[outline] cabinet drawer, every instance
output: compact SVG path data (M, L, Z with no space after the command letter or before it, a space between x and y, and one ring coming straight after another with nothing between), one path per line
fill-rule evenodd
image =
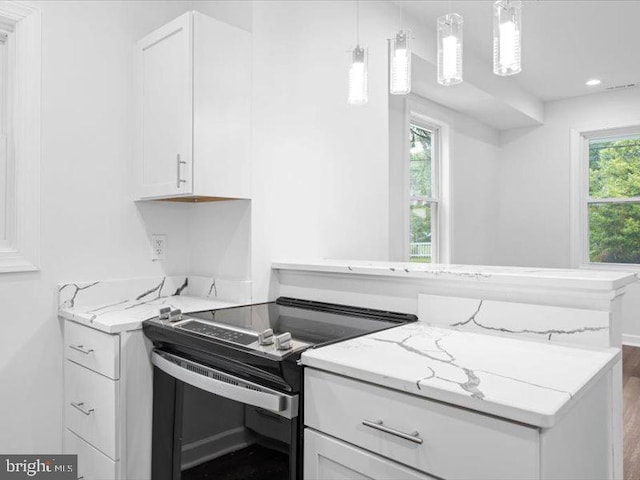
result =
M63 453L68 454L74 454L78 455L78 463L77 478L81 478L84 480L114 480L119 478L118 471L119 463L112 460L100 452L70 431L65 428L63 435Z
M119 379L119 335L111 335L79 324L71 321L65 321L64 344L65 342L65 356L66 358L113 379Z
M445 404L308 368L305 371L305 424L317 430L426 473L448 479L476 479L509 480L538 478L539 470L538 429L487 416Z
M116 422L118 417L117 404L119 381L110 379L72 362L68 360L65 363L65 403L64 407L65 419L65 426L80 437L101 451L113 460L119 460L119 455L116 437Z
M436 480L434 478L398 464L389 460L319 433L307 428L304 434L305 445L304 454L304 480L400 480Z

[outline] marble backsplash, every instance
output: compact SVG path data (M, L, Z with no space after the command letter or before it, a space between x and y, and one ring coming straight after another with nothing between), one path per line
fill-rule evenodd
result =
M183 295L207 298L237 303L251 303L251 282L247 280L240 280L212 277L190 276L167 276L165 277L151 277L128 279L105 280L84 282L64 283L58 285L58 309L65 309L96 305L115 305L128 302L144 301L178 295Z
M421 294L418 301L419 318L422 322L432 325L456 330L552 343L557 343L604 347L612 346L610 337L612 320L609 312L557 306L530 304L473 298L451 297Z

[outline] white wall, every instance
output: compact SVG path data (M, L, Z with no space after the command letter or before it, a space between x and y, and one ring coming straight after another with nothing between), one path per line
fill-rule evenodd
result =
M253 118L253 194L252 217L254 301L268 298L271 261L278 258L317 257L381 260L397 255L399 240L391 231L398 228L394 223L405 212L395 199L398 193L397 171L389 165L389 143L390 115L397 121L389 107L387 76L387 40L397 29L400 16L397 8L385 2L362 2L360 19L361 43L369 48L369 102L363 106L347 105L347 74L351 51L355 44L355 2L271 2L256 2L253 15L254 67ZM490 244L484 232L495 224L497 194L493 187L486 189L483 182L495 180L498 136L495 130L432 102L425 102L427 113L454 126L453 141L455 150L452 172L455 210L453 224L456 237L452 259L459 262L488 263ZM435 39L415 28L417 52L432 51Z
M215 202L192 205L189 214L188 239L186 244L189 254L188 271L190 275L215 276L228 279L246 280L251 278L251 200L235 200L231 201Z
M571 267L571 216L571 129L591 128L595 126L620 125L636 125L640 123L640 88L601 93L553 102L546 104L545 124L539 127L510 130L502 133L502 149L500 157L500 176L496 186L499 190L499 225L492 257L493 264L550 267ZM625 299L623 331L625 335L640 335L640 286L633 285Z
M194 6L225 21L246 28L251 27L251 4L247 2L166 2L136 1L73 2L43 1L35 4L42 9L43 39L41 209L41 271L34 273L0 275L0 303L3 307L3 333L0 337L0 384L2 388L0 451L9 453L61 451L62 405L62 354L61 325L56 316L56 284L60 282L184 273L190 260L187 232L189 224L188 205L133 203L131 172L133 127L132 102L133 47L135 40ZM164 265L150 262L149 233L168 233L168 259Z
M388 190L387 186L388 116L386 85L386 40L389 30L386 26L389 10L386 2L362 3L361 8L361 43L369 46L369 104L359 107L347 105L347 70L349 63L349 50L355 46L355 2L286 2L255 2L253 29L254 52L253 133L253 194L252 217L254 301L267 298L271 260L284 257L329 257L383 259L388 255Z

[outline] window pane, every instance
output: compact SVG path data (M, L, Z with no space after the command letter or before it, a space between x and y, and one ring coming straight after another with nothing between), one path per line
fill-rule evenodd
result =
M431 219L432 217L432 206L429 202L425 202L420 200L412 200L410 204L410 262L431 263L432 233Z
M592 198L618 198L640 196L640 137L627 137L625 138L615 138L593 139L589 141L589 193Z
M417 126L411 124L410 131L410 196L432 197L432 132Z
M589 234L590 262L619 263L631 263L640 264L640 204L620 203L589 204Z

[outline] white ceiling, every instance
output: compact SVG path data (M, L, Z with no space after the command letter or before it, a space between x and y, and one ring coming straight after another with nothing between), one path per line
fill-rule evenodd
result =
M530 0L523 3L523 72L509 78L544 102L603 91L609 87L640 82L640 0ZM437 17L446 13L450 9L463 16L465 55L477 55L486 58L487 68L491 72L492 38L492 0L452 0L448 1L414 0L394 2L403 8L405 15L414 15L434 30ZM587 87L584 82L592 77L602 79L602 84L596 87Z

